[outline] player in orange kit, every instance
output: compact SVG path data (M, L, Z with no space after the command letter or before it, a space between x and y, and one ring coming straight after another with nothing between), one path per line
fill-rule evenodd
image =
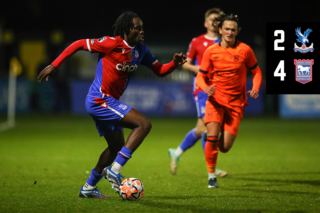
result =
M194 74L193 81L193 98L196 106L197 114L197 122L195 128L191 129L186 135L183 140L176 149L170 148L169 151L169 156L171 160L170 165L170 170L173 175L175 175L177 171L177 166L181 156L189 149L195 145L197 141L201 138L201 142L202 146L204 152L206 141L206 129L204 121L205 111L205 107L208 96L196 85L195 80L197 74L199 70L203 55L206 49L212 45L216 43L220 42L219 34L217 29L219 22L220 15L224 15L224 12L219 8L211 8L206 11L205 16L205 20L204 25L207 30L205 34L193 38L189 45L187 53L187 62L183 65L183 69L191 72ZM219 177L223 177L227 175L227 172L216 168L215 176Z
M251 97L255 99L259 97L259 90L262 78L262 74L257 62L256 58L251 48L244 43L236 40L236 37L240 30L239 19L234 15L227 15L222 18L218 26L219 34L221 34L221 42L211 46L205 51L200 68L196 78L197 85L208 95L208 99L206 103L205 114L205 122L207 130L207 142L205 146L205 154L209 178L208 188L218 188L216 181L215 171L217 161L218 149L224 153L228 152L231 148L237 135L239 126L244 113L244 107L247 103L246 80L247 68L251 69L253 76L253 88L247 92Z

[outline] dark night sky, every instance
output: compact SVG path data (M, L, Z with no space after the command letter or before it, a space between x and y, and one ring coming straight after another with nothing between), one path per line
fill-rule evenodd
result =
M132 1L85 1L81 0L75 1L63 1L59 0L55 1L33 0L16 1L12 0L2 4L0 11L0 20L6 29L11 29L20 36L37 37L47 34L54 29L63 29L67 40L71 40L92 37L99 37L113 34L112 26L120 14L127 10L131 10L135 12L140 16L144 23L146 38L147 43L149 39L155 42L165 42L169 40L176 42L189 42L193 37L206 32L203 26L204 18L204 14L207 9L214 7L218 7L224 10L228 14L233 13L239 16L242 26L243 31L239 35L240 39L252 38L255 33L265 38L265 23L268 21L290 21L291 15L291 1L287 0L275 1L276 0L264 1L250 0L242 1L236 0L224 1L144 1L140 0Z

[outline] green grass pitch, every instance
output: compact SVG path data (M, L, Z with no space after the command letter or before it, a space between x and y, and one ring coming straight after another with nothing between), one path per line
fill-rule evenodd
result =
M98 185L103 193L113 197L109 199L84 199L78 197L78 193L98 159L102 151L107 145L103 138L99 137L93 121L90 117L78 117L70 115L43 116L18 116L16 127L0 133L0 212L113 212L320 212L320 120L281 120L277 118L255 117L245 117L241 123L239 133L234 145L229 153L219 153L218 167L229 172L227 177L218 179L219 188L207 189L207 176L205 160L200 141L183 155L178 165L177 176L170 175L168 149L177 147L186 134L196 123L196 118L151 118L153 125L151 132L122 170L122 176L139 178L145 186L145 195L139 202L124 201L115 194L107 180L102 179ZM125 130L125 135L129 135L129 130ZM6 117L0 117L3 122Z

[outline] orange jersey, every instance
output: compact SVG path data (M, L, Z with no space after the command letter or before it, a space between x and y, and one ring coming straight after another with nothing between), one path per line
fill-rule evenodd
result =
M221 45L221 43L214 44L205 51L197 78L197 83L203 90L203 87L216 84L214 98L219 104L230 107L247 105L246 78L247 72L247 68L251 69L254 75L253 84L253 90L259 91L260 83L261 85L262 74L257 62L256 58L251 48L243 42L235 41L234 46L226 48ZM209 83L208 83L204 80L209 80Z

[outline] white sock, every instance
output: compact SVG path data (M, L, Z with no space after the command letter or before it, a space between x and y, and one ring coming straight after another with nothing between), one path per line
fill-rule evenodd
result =
M119 163L115 162L114 163L111 168L111 169L114 173L119 174L121 171L122 167Z
M87 190L91 190L97 188L94 186L92 186L87 183L85 183L85 186L84 184L83 189Z
M215 178L216 178L215 173L208 173L208 179Z
M184 151L179 147L181 146L177 147L177 148L174 153L174 154L176 157L180 157L183 153Z

